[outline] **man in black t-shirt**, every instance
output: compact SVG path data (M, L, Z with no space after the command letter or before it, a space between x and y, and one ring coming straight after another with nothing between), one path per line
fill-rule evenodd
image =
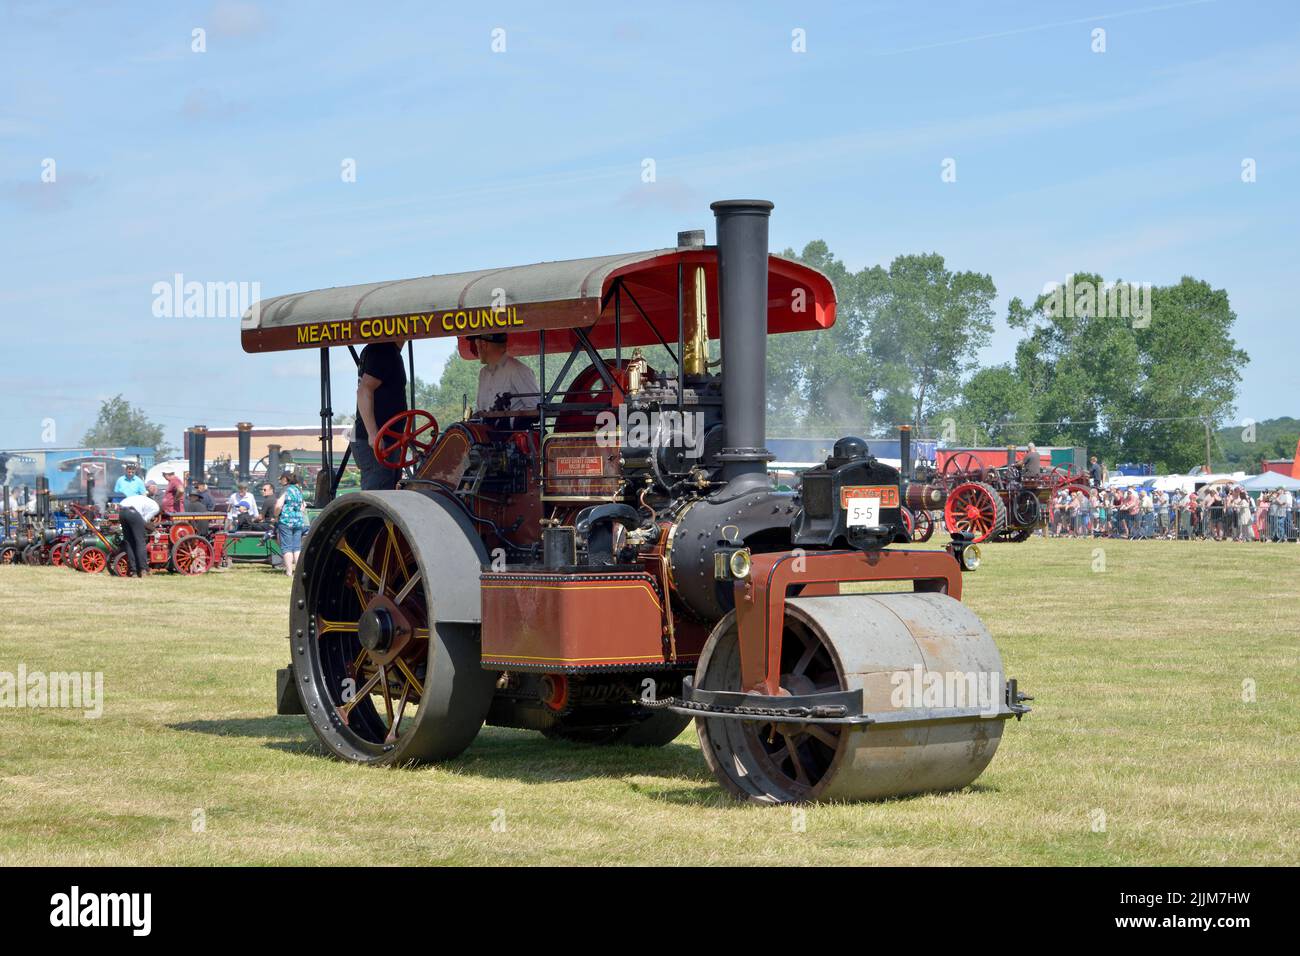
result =
M385 467L376 460L371 445L374 436L387 421L400 412L407 410L406 384L407 380L399 345L395 343L372 343L362 350L358 367L357 412L354 426L355 438L351 446L352 455L361 473L361 490L393 490L396 486L400 472Z

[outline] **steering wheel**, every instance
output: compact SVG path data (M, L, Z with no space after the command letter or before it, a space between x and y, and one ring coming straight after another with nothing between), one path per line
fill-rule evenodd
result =
M387 421L373 438L372 449L378 462L389 469L397 471L413 466L434 447L439 431L438 422L431 413L420 409L411 409L399 413ZM389 442L385 448L383 443L386 438Z

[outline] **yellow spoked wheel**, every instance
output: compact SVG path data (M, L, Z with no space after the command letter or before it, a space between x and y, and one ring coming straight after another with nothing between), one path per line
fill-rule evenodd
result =
M431 575L441 573L435 554L445 527L421 520L434 505L411 491L344 496L317 518L296 575L292 612L295 680L308 715L321 741L339 758L358 763L392 763L446 759L467 748L481 726L494 689L495 675L480 668L477 628L472 624L437 621L428 584ZM477 580L477 565L445 570Z

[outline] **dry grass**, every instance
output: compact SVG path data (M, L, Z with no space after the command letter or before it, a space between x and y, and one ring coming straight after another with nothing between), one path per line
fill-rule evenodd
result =
M724 800L705 768L691 731L661 750L594 749L545 741L540 735L487 728L463 759L417 770L369 771L323 758L304 719L273 716L274 669L285 661L285 578L249 568L193 580L163 576L139 583L49 569L0 568L0 670L104 671L106 711L98 721L56 710L0 710L0 864L678 863L907 864L1293 864L1300 861L1300 726L1298 549L1281 546L1169 542L1103 542L1106 571L1094 572L1094 542L1036 541L985 548L985 567L966 579L967 599L997 636L1009 672L1036 698L1034 715L1008 730L991 768L967 791L873 804L807 807L803 832L792 809L741 807ZM1257 682L1257 702L1242 702L1242 682ZM1096 810L1105 813L1105 832L1092 829Z

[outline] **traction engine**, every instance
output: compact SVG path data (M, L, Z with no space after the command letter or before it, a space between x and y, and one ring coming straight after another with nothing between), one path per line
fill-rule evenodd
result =
M467 748L484 724L536 730L550 738L590 745L666 746L694 719L704 759L729 794L757 802L872 799L968 786L997 750L1005 720L1027 711L987 629L961 601L962 574L979 564L971 536L958 533L944 550L909 550L905 475L872 457L864 440L842 437L824 463L805 472L798 492L775 491L767 474L765 360L770 308L789 308L789 288L769 288L768 202L716 202L717 245L677 253L677 368L655 368L640 349L610 360L576 327L565 373L578 357L590 363L561 393L547 390L544 364L537 412L502 406L441 429L426 411L405 412L383 425L373 444L378 459L403 472L398 490L344 494L334 499L312 524L294 580L290 611L290 666L279 672L279 712L305 713L325 746L339 759L371 765L450 759ZM716 302L721 371L708 360L709 304ZM606 284L600 306L619 317L621 288ZM785 262L786 273L830 284L808 268Z

